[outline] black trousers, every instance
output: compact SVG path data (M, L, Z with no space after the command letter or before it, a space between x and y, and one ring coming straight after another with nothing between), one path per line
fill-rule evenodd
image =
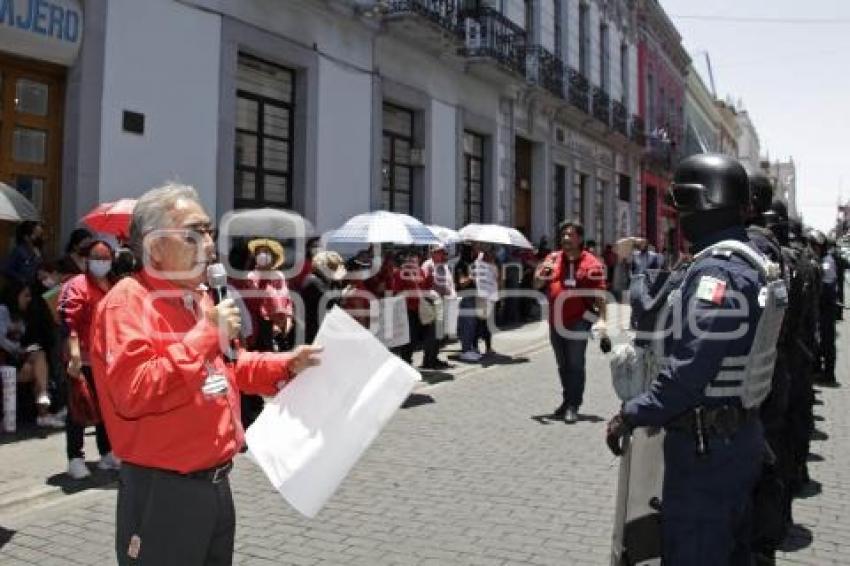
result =
M119 566L215 566L232 564L235 526L235 512L228 478L214 484L211 480L186 478L170 472L137 466L125 462L120 469L116 527L116 552Z
M76 423L73 419L69 409L66 420L66 453L68 460L76 458L84 458L84 437L85 427ZM99 424L95 425L97 449L102 457L112 451L105 426L102 422ZM90 391L95 391L95 386L90 366L83 366L82 373L89 385Z
M821 296L820 313L821 353L822 357L824 377L828 381L835 381L836 352L836 333L837 297L833 289L825 288Z

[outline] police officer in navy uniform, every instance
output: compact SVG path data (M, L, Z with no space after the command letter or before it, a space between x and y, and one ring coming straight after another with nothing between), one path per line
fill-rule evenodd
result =
M680 214L680 223L695 256L672 302L669 331L658 337L662 350L659 373L648 391L626 402L607 427L607 443L615 454L621 453L623 437L634 427L665 427L664 447L664 478L661 504L663 563L668 566L751 564L751 494L761 469L765 444L757 408L769 389L774 364L765 349L776 348L763 334L759 319L772 320L776 337L781 320L771 299L763 309L759 303L766 284L765 275L742 253L708 253L728 242L750 246L744 224L750 202L748 175L738 161L722 155L699 154L680 162L668 195Z
M819 334L821 341L819 368L821 373L820 382L826 385L836 385L835 367L836 363L836 350L837 288L837 266L835 258L830 252L829 241L821 231L813 231L811 239L814 252L820 262L821 270L821 288L820 301Z
M819 345L817 338L819 318L820 282L820 268L804 232L800 219L789 217L788 224L789 245L795 257L794 267L799 285L800 301L794 301L795 289L791 290L790 316L797 320L789 356L790 388L789 392L788 431L790 438L792 466L789 488L792 494L797 494L809 480L807 461L810 448L811 433L814 428L814 413L813 409L815 398L813 377Z
M792 466L790 455L790 441L787 418L791 377L788 368L787 343L793 318L786 313L780 339L782 343L779 349L772 380L771 392L760 408L760 415L769 449L754 494L753 547L757 564L772 564L775 550L785 538L790 520L790 493L789 489ZM751 198L750 216L747 222L747 235L753 245L773 262L777 263L785 276L786 283L790 288L792 273L786 259L789 251L780 240L783 217L773 207L774 185L765 174L758 172L749 174ZM787 224L787 210L783 218Z

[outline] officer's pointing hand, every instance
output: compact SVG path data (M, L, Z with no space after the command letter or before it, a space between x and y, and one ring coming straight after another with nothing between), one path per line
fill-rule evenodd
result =
M229 340L237 337L241 329L241 314L233 299L227 297L217 305L208 308L205 313L208 321L212 324L224 330L224 331Z
M288 369L292 374L296 374L309 367L320 365L320 359L318 355L323 350L323 346L313 345L302 345L295 348L289 355Z

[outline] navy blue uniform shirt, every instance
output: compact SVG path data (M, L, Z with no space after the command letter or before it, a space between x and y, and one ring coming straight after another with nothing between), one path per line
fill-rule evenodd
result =
M750 352L761 310L756 299L762 286L761 275L744 259L734 254L730 256L710 256L699 261L690 268L681 286L681 299L667 320L665 336L655 339L663 341L663 352L667 359L662 363L657 377L647 392L625 403L623 413L632 426L662 426L685 412L698 406L712 407L727 404L741 404L738 398L707 397L704 393L707 385L718 376L724 358L747 356ZM694 246L694 253L723 240L736 240L749 243L745 229L741 227L734 227L717 232Z

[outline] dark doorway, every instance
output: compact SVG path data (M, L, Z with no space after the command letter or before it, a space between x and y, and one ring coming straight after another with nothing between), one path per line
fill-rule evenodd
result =
M657 231L658 214L657 189L651 186L646 186L646 193L647 204L646 215L646 236L649 242L653 244L658 250L658 229Z
M516 176L514 206L514 226L528 236L531 232L532 187L531 189L532 169L532 144L527 140L517 137L515 147L515 164Z

